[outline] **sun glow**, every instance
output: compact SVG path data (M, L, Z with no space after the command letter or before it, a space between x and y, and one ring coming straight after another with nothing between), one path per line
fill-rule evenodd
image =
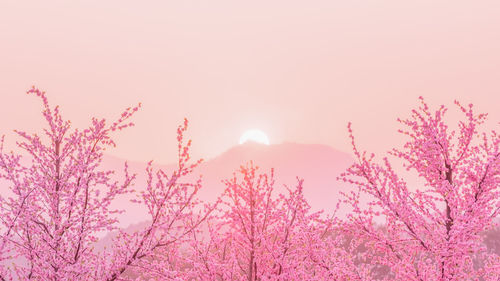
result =
M250 141L262 144L269 145L269 140L266 134L263 132L259 130L248 130L244 132L240 138L239 143L240 144L246 143L246 142Z

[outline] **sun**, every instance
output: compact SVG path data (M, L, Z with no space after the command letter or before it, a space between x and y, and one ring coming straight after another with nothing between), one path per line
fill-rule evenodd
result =
M262 144L269 145L269 140L266 134L260 130L252 129L253 130L248 130L244 132L240 138L239 143L240 144L246 143L246 142L250 141Z

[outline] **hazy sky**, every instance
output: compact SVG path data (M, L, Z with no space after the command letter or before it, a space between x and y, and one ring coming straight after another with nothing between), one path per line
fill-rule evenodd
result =
M237 144L240 136L247 129L261 129L267 133L271 143L292 142L327 144L344 151L350 151L345 125L352 120L360 142L364 148L378 152L396 143L395 118L407 116L421 94L432 104L452 104L454 99L475 103L480 111L489 112L491 123L500 119L500 1L352 1L219 1L10 1L0 0L0 132L13 141L12 128L23 128L30 131L40 126L38 100L23 93L33 84L47 91L51 102L62 107L63 114L77 125L84 125L92 115L112 118L119 115L122 109L142 101L143 107L134 120L138 126L118 135L118 147L112 154L131 159L170 162L175 158L175 129L185 116L190 119L195 156L212 157Z

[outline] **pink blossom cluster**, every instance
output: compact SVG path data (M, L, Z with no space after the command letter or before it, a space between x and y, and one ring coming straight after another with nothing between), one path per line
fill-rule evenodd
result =
M500 280L500 259L498 255L488 252L483 245L481 234L492 228L500 210L500 138L495 131L488 133L479 133L478 128L485 121L486 114L474 114L472 105L465 107L455 102L464 115L464 120L458 123L458 130L451 130L444 121L446 109L443 105L433 113L421 97L421 106L412 112L411 118L398 121L406 128L398 131L410 138L401 149L394 149L388 153L390 157L401 160L407 170L416 173L424 182L418 189L411 189L403 177L398 176L388 157L384 157L381 163L375 163L374 156L359 151L355 145L350 123L349 130L357 162L345 173L340 176L342 180L358 187L358 192L346 193L344 202L352 207L353 211L342 225L342 230L368 246L364 258L369 269L383 264L391 270L391 279L400 280ZM369 194L372 200L365 206L360 205L359 194ZM384 218L384 228L376 228L374 218Z

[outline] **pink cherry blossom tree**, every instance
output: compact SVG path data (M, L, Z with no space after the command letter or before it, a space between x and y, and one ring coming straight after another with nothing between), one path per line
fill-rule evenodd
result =
M119 182L112 179L113 171L102 170L101 165L105 149L115 145L111 133L134 125L128 121L140 106L129 108L112 124L108 125L106 121L93 118L90 128L71 130L71 122L63 120L58 107L50 107L45 93L33 87L28 93L40 97L43 103L43 116L47 124L41 135L15 131L23 139L16 144L29 155L29 161L24 161L20 155L4 152L2 143L0 154L0 177L9 183L9 196L0 195L0 214L2 226L0 240L0 259L3 263L0 269L0 280L102 280L123 280L128 267L139 266L159 248L172 246L179 242L205 219L210 210L200 208L196 195L201 186L200 180L194 183L182 181L202 161L190 162L189 151L191 141L184 143L183 135L187 128L187 120L178 130L179 156L178 169L170 175L161 170L154 172L150 164L147 169L148 179L147 186L139 195L139 200L148 210L152 220L147 228L132 234L120 233L112 250L100 254L93 249L99 232L116 230L116 215L123 211L111 209L110 204L119 196L134 192L131 188L135 175L130 175L125 162L123 179ZM6 264L6 259L18 258L13 265Z
M15 264L13 270L19 279L36 279L61 280L66 278L77 279L84 271L89 271L95 258L90 246L96 240L95 233L111 229L116 221L112 216L115 211L109 209L109 205L116 196L126 193L134 176L129 176L125 168L126 176L123 183L111 182L110 171L100 171L99 166L104 148L114 144L109 133L133 125L126 122L138 108L130 108L122 114L118 121L107 127L105 120L92 119L92 125L88 129L70 131L70 122L62 119L58 107L51 108L44 93L33 87L27 94L34 94L41 98L43 103L43 116L48 126L41 135L15 131L23 139L16 145L30 156L31 164L21 163L21 155L1 153L3 178L9 181L13 196L7 199L2 199L2 216L7 218L8 234L4 240L9 240L16 254L26 260L26 266Z
M349 123L349 131L357 161L340 179L357 186L359 191L345 194L345 201L354 209L343 226L345 232L354 236L354 243L363 243L370 249L363 254L364 262L359 264L359 268L365 271L372 271L376 265L386 265L392 270L386 278L392 280L500 280L500 258L495 254L485 251L482 241L482 233L491 228L500 211L500 136L494 131L487 133L478 131L487 114L475 114L472 105L465 107L456 102L464 117L458 124L458 129L452 131L443 119L447 110L443 105L433 112L421 97L421 106L412 112L411 118L398 121L407 128L399 131L410 139L401 148L390 151L389 156L401 160L408 171L414 172L424 181L421 186L409 187L407 181L396 172L388 157L384 157L381 163L375 162L374 157L358 150ZM369 195L372 199L365 207L360 204L361 194ZM375 228L375 218L384 218L385 228Z
M206 204L195 197L201 186L201 177L193 183L181 180L191 173L203 160L190 163L189 149L191 145L190 139L185 146L183 138L189 122L185 119L184 124L178 128L178 164L177 169L169 175L162 170L154 172L150 162L147 168L148 177L146 190L141 192L136 203L142 203L146 205L150 218L150 222L147 228L131 234L121 231L115 240L114 246L110 256L103 260L102 264L107 264L99 269L98 277L101 273L105 278L95 278L108 281L119 280L124 280L123 273L129 272L136 274L140 278L147 278L154 277L161 280L181 280L184 275L182 254L180 249L188 240L192 232L196 232L198 228L211 214L218 204Z
M295 188L288 188L284 194L274 195L274 173L258 173L258 168L251 163L241 167L232 179L224 181L227 187L222 200L223 206L218 217L208 222L207 230L208 236L193 231L191 255L189 261L192 267L190 278L196 280L328 280L336 270L335 266L328 267L323 264L323 238L329 227L320 220L319 213L312 213L308 204L303 195L303 181L299 179Z

